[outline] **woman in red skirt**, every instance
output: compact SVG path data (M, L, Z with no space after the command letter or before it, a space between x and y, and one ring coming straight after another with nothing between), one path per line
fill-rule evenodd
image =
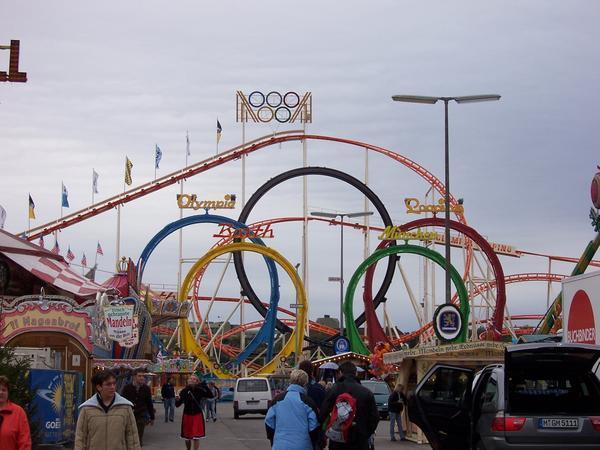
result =
M188 384L179 394L176 398L176 408L183 404L184 406L181 430L181 436L185 441L187 450L190 450L192 441L194 441L194 450L199 450L199 439L205 437L205 422L203 413L202 402L203 398L212 398L213 396L210 390L206 387L200 384L199 378L195 375L191 375L188 380Z

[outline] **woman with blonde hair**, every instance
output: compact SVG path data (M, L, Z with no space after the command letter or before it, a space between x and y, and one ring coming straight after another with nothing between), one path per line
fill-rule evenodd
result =
M312 450L319 437L319 428L317 407L307 394L305 388L309 381L307 373L303 370L296 369L291 372L290 379L290 384L285 392L276 396L267 413L265 420L267 436L271 443L272 450Z

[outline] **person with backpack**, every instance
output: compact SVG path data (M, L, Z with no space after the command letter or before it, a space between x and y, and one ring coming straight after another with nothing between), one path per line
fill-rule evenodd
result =
M271 443L272 450L312 450L317 442L320 431L316 406L306 393L305 387L308 383L308 375L303 370L295 369L290 374L290 384L286 391L276 396L267 412L265 423L267 436Z
M396 441L395 434L395 425L397 422L399 436L401 441L406 440L402 424L402 412L407 402L406 396L403 392L403 384L398 383L388 399L388 405L390 425L390 441Z
M338 368L337 381L327 393L320 410L319 418L325 429L325 434L329 441L329 450L370 450L370 440L376 429L379 421L379 415L373 393L361 384L356 377L357 370L355 365L350 362L344 362Z

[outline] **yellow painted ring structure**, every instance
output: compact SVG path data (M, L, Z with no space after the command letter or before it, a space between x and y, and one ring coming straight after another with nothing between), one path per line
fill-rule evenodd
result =
M179 295L179 301L187 300L195 275L214 259L226 253L240 251L246 251L258 253L271 259L280 265L292 280L296 293L296 303L301 306L297 309L296 327L280 352L269 362L252 374L254 376L271 374L280 362L296 351L296 342L299 346L303 341L307 315L307 299L303 284L297 272L290 262L278 252L266 246L251 243L241 242L218 247L208 252L193 265L187 274L182 284ZM182 351L193 354L216 376L220 378L231 378L232 375L214 363L203 349L196 341L187 319L180 319L179 326Z

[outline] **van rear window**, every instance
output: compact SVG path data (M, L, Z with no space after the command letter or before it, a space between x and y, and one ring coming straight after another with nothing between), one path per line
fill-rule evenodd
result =
M259 392L268 391L268 386L266 380L262 380L241 380L238 382L237 389L238 392Z
M542 374L524 373L509 378L508 385L508 395L509 409L511 413L580 414L597 414L600 410L600 395L597 383L588 373L546 373Z

